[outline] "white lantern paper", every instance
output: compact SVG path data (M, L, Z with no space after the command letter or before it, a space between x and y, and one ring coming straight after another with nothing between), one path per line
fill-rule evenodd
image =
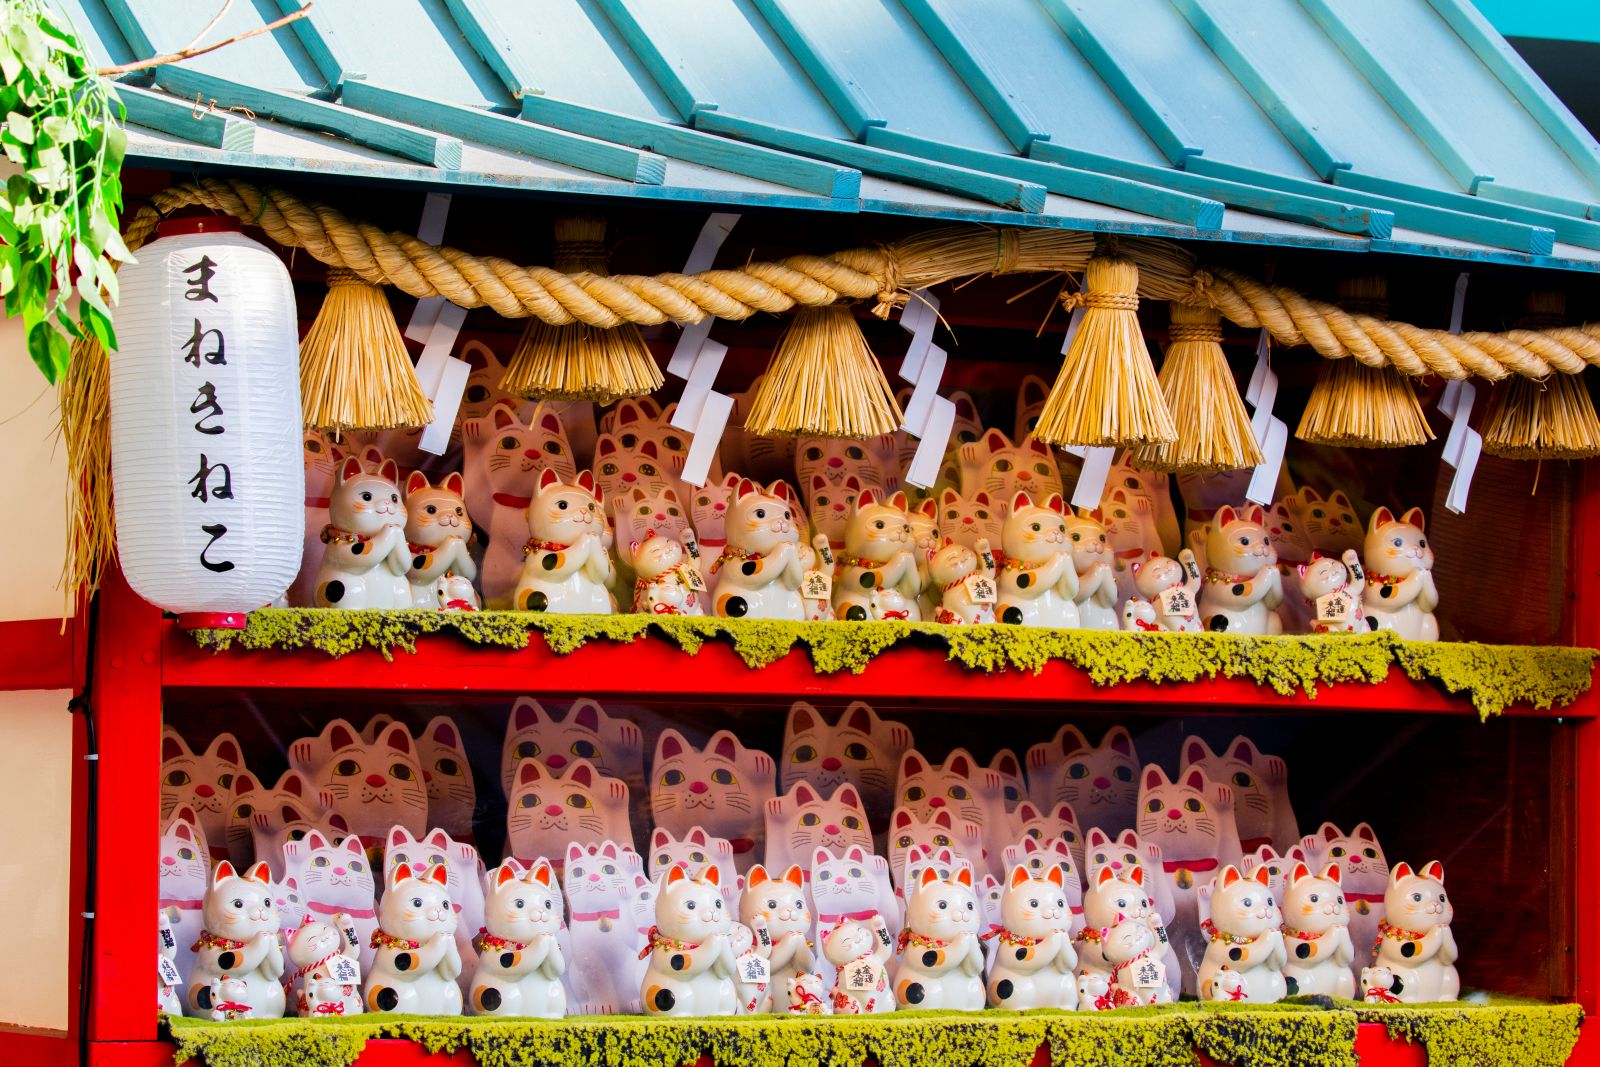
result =
M304 485L296 304L288 272L274 252L242 235L229 221L209 218L170 220L119 274L120 297L114 323L120 348L110 356L112 465L120 566L133 589L146 600L205 625L242 625L242 614L279 598L297 576L303 547Z

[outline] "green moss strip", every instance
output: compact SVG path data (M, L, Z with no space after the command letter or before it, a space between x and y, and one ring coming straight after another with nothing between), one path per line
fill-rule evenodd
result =
M955 1064L965 1067L1027 1067L1040 1044L1049 1045L1052 1063L1088 1067L1196 1067L1195 1048L1230 1067L1358 1067L1353 1048L1358 1021L1381 1021L1395 1038L1423 1042L1432 1067L1561 1067L1573 1050L1583 1012L1576 1006L1507 1004L1369 1008L1360 1004L1185 1005L1084 1014L1050 1011L965 1014L910 1011L871 1017L753 1017L718 1019L577 1018L557 1021L364 1016L322 1020L282 1020L223 1023L169 1018L177 1064L193 1059L211 1067L350 1067L369 1039L402 1037L440 1054L466 1050L484 1067L681 1067L708 1053L719 1067L857 1067L868 1058L885 1067Z
M1302 691L1314 698L1319 683L1381 682L1395 664L1413 679L1439 682L1450 692L1468 696L1482 716L1493 715L1516 703L1545 708L1568 704L1590 687L1595 649L1404 642L1390 633L1349 636L1242 637L1217 634L1134 634L996 626L972 627L900 622L822 623L628 615L558 616L520 612L446 613L426 610L354 611L317 609L266 609L251 613L244 630L195 630L192 638L207 650L317 649L334 656L371 648L390 659L395 651L413 652L420 637L448 633L475 645L522 649L537 632L553 652L564 655L598 639L628 644L651 635L672 641L692 655L709 640L727 641L752 669L766 666L800 646L807 650L817 673L861 672L875 656L903 641L945 648L950 659L972 670L1038 670L1054 659L1085 669L1096 684L1107 686L1137 680L1171 683L1217 677L1248 678L1285 696Z

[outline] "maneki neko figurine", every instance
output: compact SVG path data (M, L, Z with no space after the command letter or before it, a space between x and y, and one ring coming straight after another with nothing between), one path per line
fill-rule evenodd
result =
M1170 1003L1174 1001L1168 982L1161 941L1155 929L1145 917L1129 915L1101 931L1099 942L1101 955L1108 969L1105 973L1087 970L1080 976L1078 1009L1099 1011L1120 1007Z
M285 993L280 981L284 965L279 939L280 913L273 897L268 866L263 862L238 873L229 861L221 861L215 869L202 906L205 925L196 944L185 997L185 1014L193 1018L215 1018L214 1012L220 1012L223 1018L282 1018L285 1010ZM219 993L227 998L226 1005L218 1002Z
M901 956L895 979L896 997L902 1008L913 1008L976 1011L984 1007L984 952L979 938L980 916L971 867L964 863L948 878L933 866L922 870L907 894L905 927L900 936Z
M1431 572L1435 556L1425 536L1425 519L1420 508L1412 508L1396 519L1387 507L1379 507L1372 515L1365 541L1363 557L1366 568L1365 609L1371 628L1395 631L1403 640L1436 641L1440 638L1438 624L1434 614L1440 600Z
M1369 632L1370 627L1364 610L1365 576L1359 557L1353 549L1346 549L1339 560L1314 554L1310 562L1297 565L1298 589L1309 623L1310 632L1316 634Z
M1000 571L996 614L1001 623L1046 627L1076 628L1081 624L1075 600L1078 593L1078 577L1067 532L1066 506L1059 494L1051 494L1042 505L1036 505L1028 492L1017 492L1012 499L1010 510L1001 529L1005 559Z
M477 575L477 567L469 552L473 528L462 497L463 487L461 474L454 472L446 475L437 486L432 486L423 472L415 471L407 478L405 492L406 512L405 536L411 557L408 578L411 588L411 602L414 607L462 610L476 610L481 606L472 584ZM448 594L442 600L440 590Z
M1118 591L1113 557L1105 527L1100 520L1098 511L1079 511L1067 513L1068 536L1078 581L1078 590L1074 597L1082 628L1113 631L1119 629L1120 621L1117 612Z
M888 981L886 968L893 955L894 942L883 916L874 910L863 920L841 916L823 936L823 957L837 969L831 1000L834 1014L875 1014L896 1011L894 995Z
M635 575L633 612L646 614L703 616L708 595L706 583L699 566L699 550L692 531L686 529L679 539L649 530L643 541L630 542L629 560Z
M294 1012L303 1019L361 1014L359 951L349 916L336 914L325 921L307 916L301 925L288 935L286 950L290 964L295 968L284 980L286 991L293 999Z
M1039 877L1024 865L1013 866L1000 900L1002 925L981 936L998 942L987 983L988 1004L992 1007L1022 1010L1037 1008L1076 1009L1078 998L1075 971L1078 962L1069 931L1072 916L1067 897L1062 866L1053 864Z
M1198 971L1199 995L1202 1000L1217 999L1212 994L1224 971L1235 973L1242 980L1229 999L1272 1004L1288 994L1283 969L1288 960L1282 930L1283 917L1271 894L1267 867L1258 867L1249 877L1229 863L1215 876L1209 895L1212 916L1201 924L1209 943Z
M431 1015L461 1015L463 1004L458 978L463 963L454 937L458 919L447 890L448 874L445 864L434 864L418 875L409 864L395 865L378 909L378 926L370 941L376 953L364 985L364 1001L371 1012Z
M1296 862L1289 874L1283 896L1282 911L1287 959L1284 972L1288 995L1326 995L1348 1000L1355 997L1355 979L1350 967L1355 953L1349 930L1349 914L1341 884L1341 867L1329 863L1318 876L1305 863Z
M833 586L834 617L848 621L895 619L914 622L921 620L918 598L922 587L922 573L917 564L915 543L905 494L897 491L885 497L877 490L867 487L859 495L847 526L845 552L839 555Z
M718 868L708 867L697 877L691 877L681 865L674 865L666 876L656 903L656 920L640 958L649 960L641 988L641 1004L646 1015L685 1016L724 1016L736 1014L739 999L735 987L735 966L730 939L732 922L720 893Z
M792 865L778 877L769 876L764 866L757 864L747 873L739 904L739 920L753 931L754 951L767 960L769 971L767 990L758 1002L755 1013L768 1013L774 1010L773 992L786 990L790 981L810 973L816 965L810 934L813 919L806 901L805 872L797 865Z
M1385 918L1380 924L1375 950L1375 963L1379 969L1387 969L1392 980L1387 988L1401 1003L1428 1003L1458 1000L1461 984L1455 964L1459 954L1450 927L1454 912L1445 890L1442 864L1434 860L1415 872L1404 861L1394 866L1385 895Z
M988 539L980 537L973 548L947 537L943 546L932 551L928 565L932 587L940 596L940 602L933 616L933 621L950 624L984 624L996 622L995 605L998 594L995 560Z
M585 470L569 485L554 470L547 468L540 474L537 490L527 510L529 538L525 547L525 557L513 598L514 608L556 614L609 614L615 609L609 588L615 571L605 543L608 524L592 474Z
M1202 577L1193 551L1187 548L1179 552L1177 560L1158 555L1132 563L1131 568L1137 595L1129 598L1123 610L1123 629L1129 631L1168 632L1199 632L1203 630L1199 617L1199 595L1202 585Z
M791 504L748 479L739 480L725 522L726 548L711 568L718 579L713 611L718 617L806 620L807 609L801 586L813 579L831 590L831 575L821 572L807 572L799 546L800 530L797 511ZM819 534L816 552L825 556L826 538Z
M1277 558L1264 525L1265 514L1260 505L1237 510L1230 506L1220 508L1207 528L1205 544L1207 566L1199 600L1201 621L1206 630L1247 635L1281 634L1282 622L1276 611L1283 599L1282 576L1277 567Z
M316 606L354 609L411 607L412 599L411 584L407 577L412 558L407 549L405 527L408 517L397 486L398 468L392 459L383 461L375 473L366 473L360 459L351 455L338 464L329 501L329 524L323 528L322 539L326 547L316 580Z
M560 1018L566 1014L567 994L561 979L566 963L558 938L563 922L564 901L549 861L540 858L528 871L512 859L487 874L489 890L485 912L485 926L475 938L479 953L466 1006L469 1015Z

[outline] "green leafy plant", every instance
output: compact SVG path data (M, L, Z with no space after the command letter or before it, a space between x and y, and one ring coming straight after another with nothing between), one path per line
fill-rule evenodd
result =
M70 338L91 338L109 351L116 347L109 306L118 298L115 264L133 260L119 233L117 217L122 203L120 171L126 140L121 124L124 112L109 83L97 73L70 22L42 0L4 0L0 7L0 147L10 165L0 208L0 289L8 317L22 316L29 355L47 379L54 383L69 361ZM75 312L69 302L74 293L80 298Z

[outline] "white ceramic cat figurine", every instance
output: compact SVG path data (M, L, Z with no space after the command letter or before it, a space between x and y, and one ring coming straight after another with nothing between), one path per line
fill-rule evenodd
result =
M1280 855L1270 843L1261 843L1257 848L1243 856L1240 865L1240 872L1250 877L1259 867L1267 870L1267 884L1275 900L1282 903L1286 891L1292 863L1304 862L1304 852L1297 846L1291 849L1292 859Z
M609 588L615 572L603 542L607 523L591 473L582 471L571 485L552 470L545 469L539 476L538 488L528 509L528 535L524 560L511 603L518 609L563 614L607 614L615 609Z
M427 791L416 745L404 723L392 723L369 743L348 721L335 719L315 738L302 738L289 745L289 765L306 775L312 786L331 795L335 810L369 850L378 850L389 827L403 825L415 835L421 835L429 825Z
M841 918L822 934L824 957L837 971L832 988L831 1001L834 1014L873 1014L891 1012L897 1008L885 969L893 955L894 941L883 917L874 911L864 920Z
M638 997L645 966L639 951L645 944L645 934L654 919L653 899L647 903L645 897L654 895L653 887L634 871L638 858L632 850L608 840L586 846L573 844L565 848L563 882L569 908L571 953L566 977L571 1011L577 1015L636 1014L641 1010Z
M1306 620L1305 630L1315 634L1369 632L1375 621L1367 619L1364 602L1366 579L1359 557L1354 550L1347 549L1340 560L1315 555L1311 562L1298 565L1296 585L1300 605L1299 616Z
M785 501L770 494L748 479L740 480L724 525L728 543L721 557L711 566L718 579L714 613L720 617L804 620L807 612L800 593L805 571L798 548L800 533L793 508Z
M649 933L648 964L641 988L641 1005L647 1015L686 1016L723 1016L735 1014L739 1005L734 980L735 967L729 937L732 921L721 898L717 868L708 868L700 878L691 878L680 865L668 872L656 906L656 923Z
M405 495L407 518L405 528L407 546L411 556L408 578L411 586L412 606L426 608L454 608L458 610L476 610L480 605L475 592L467 605L441 603L435 591L440 579L455 575L466 579L468 591L477 575L477 567L469 551L473 527L462 498L463 484L459 472L448 473L437 486L431 486L424 472L416 471L407 478Z
M566 1014L567 996L561 978L566 965L557 935L562 922L563 904L551 864L541 858L530 871L511 860L489 873L484 928L476 935L480 953L465 1003L468 1015L550 1018L561 1018Z
M1198 994L1203 1001L1213 999L1213 986L1223 970L1235 972L1243 979L1242 990L1233 995L1252 1004L1275 1003L1288 994L1282 970L1288 961L1281 926L1283 917L1269 889L1266 869L1259 867L1254 877L1241 874L1231 863L1223 867L1213 880L1210 896L1211 917L1202 925L1209 942L1198 970Z
M910 807L896 807L892 816L889 837L889 862L896 886L902 896L911 885L906 862L913 850L920 849L923 853L932 854L942 849L949 849L972 865L975 871L986 871L982 828L976 823L954 815L951 808L943 807L920 816Z
M977 824L982 832L986 848L996 850L1016 837L1016 827L1004 805L1004 784L1001 775L982 766L964 748L951 750L942 765L932 763L913 749L902 755L896 787L896 803L924 819L942 810L950 810L957 818ZM992 853L976 868L979 874L1000 862L998 854Z
M370 940L378 921L375 906L375 879L360 839L352 834L334 844L314 829L301 840L286 842L283 848L286 883L298 886L306 914L316 919L330 920L337 915L354 931L359 960L364 974L371 965L374 955Z
M872 488L883 492L895 488L898 480L892 470L893 440L876 442L849 439L802 436L796 442L794 475L805 496L807 511L818 510L817 493L838 499L850 478L855 478L859 488Z
M1179 777L1191 767L1200 767L1213 782L1228 783L1233 792L1236 821L1242 850L1253 852L1264 844L1271 844L1282 856L1299 843L1300 836L1287 785L1287 762L1280 757L1262 753L1250 739L1241 735L1235 737L1221 754L1215 753L1201 737L1191 736L1183 742Z
M998 583L995 560L988 540L980 537L972 547L947 539L943 545L929 555L928 569L931 587L940 597L939 605L932 616L933 621L949 624L988 624L997 622L995 607L998 596Z
M916 563L915 548L905 495L897 491L885 498L871 488L861 491L847 527L845 552L838 557L838 567L833 584L833 606L836 617L842 620L889 619L920 622L921 575Z
M736 868L745 872L762 853L765 831L763 810L775 796L776 769L772 758L763 752L745 747L731 731L721 730L711 736L703 750L692 747L681 733L669 728L659 735L653 761L650 794L655 826L685 835L696 825L733 843Z
M1097 827L1090 829L1086 837L1085 860L1091 885L1098 877L1098 872L1105 867L1113 869L1119 877L1127 879L1136 868L1143 873L1138 881L1150 902L1152 922L1169 931L1176 917L1176 904L1171 883L1164 875L1165 867L1164 855L1159 846L1145 843L1133 829L1126 830L1113 841ZM1181 972L1170 934L1162 938L1168 942L1168 983L1175 1000L1181 991ZM1086 892L1084 905L1087 911L1088 901Z
M831 1001L825 997L825 987L820 974L807 972L787 977L784 986L787 998L787 1014L792 1015L829 1015L833 1014Z
M1068 537L1078 581L1078 589L1074 598L1079 616L1079 625L1086 629L1117 630L1120 624L1117 608L1119 599L1111 552L1104 525L1100 522L1098 509L1092 512L1080 510L1067 513Z
M1059 866L1052 866L1037 879L1025 866L1013 867L1001 900L1003 926L982 936L995 938L998 945L987 982L987 1000L990 1007L1023 1010L1048 1007L1075 1010L1078 998L1074 971L1078 961L1069 934L1070 912L1063 885L1063 872Z
M509 802L506 847L508 857L518 858L525 867L533 867L537 857L563 856L571 843L588 844L604 841L632 842L628 786L619 779L602 776L588 760L582 758L568 764L564 774L558 775L538 759L527 759L519 762Z
M849 784L842 785L826 798L804 782L798 782L786 793L767 801L765 816L766 845L763 862L768 869L786 869L792 864L809 864L818 848L825 848L841 853L853 846L860 846L868 855L872 852L873 842L865 808L855 787Z
M192 971L195 943L204 928L203 902L209 884L210 864L209 855L194 812L186 806L180 806L162 831L159 862L158 907L167 917L176 949L173 957L179 975L186 976Z
M1434 860L1415 872L1404 861L1394 866L1385 895L1385 920L1380 924L1374 963L1389 970L1394 978L1390 990L1404 1003L1454 1002L1460 995L1460 979L1455 965L1459 954L1450 927L1454 913L1444 886L1444 872L1441 864Z
M317 576L323 552L322 532L329 522L329 506L336 466L344 459L346 451L332 442L319 430L307 428L303 437L303 465L305 481L305 528L300 568L287 596L290 606L315 607Z
M1135 595L1137 590L1131 564L1166 552L1158 530L1154 499L1148 494L1109 481L1099 509L1113 555L1113 567L1117 583L1119 604Z
M849 475L838 485L829 482L823 475L812 475L812 484L806 496L808 510L816 533L827 537L830 546L837 552L844 549L849 522L864 487L855 475Z
M250 816L252 842L255 856L269 864L275 882L284 878L282 846L290 840L301 840L313 829L321 829L326 837L343 837L351 831L344 819L332 811L333 797L325 791L313 789L304 774L292 769L281 775L276 785L254 806Z
M454 1016L462 1014L463 1002L457 979L463 969L455 938L458 919L448 893L446 868L435 864L418 877L409 865L398 865L391 874L379 908L379 926L371 942L377 953L363 984L364 999L369 1012Z
M1095 1009L1169 1003L1174 1001L1166 972L1166 956L1159 936L1147 917L1130 916L1101 932L1100 944L1102 957L1109 967L1106 980L1107 992L1104 999L1096 998Z
M1081 825L1099 827L1111 836L1134 825L1139 763L1132 736L1124 726L1113 726L1106 732L1098 746L1092 746L1082 732L1070 724L1061 727L1050 742L1030 747L1026 756L1031 795L1036 806L1047 810L1061 803L1070 804Z
M462 985L464 994L468 993L472 969L478 959L473 940L485 921L485 873L478 852L472 845L457 841L442 829L433 829L422 839L416 839L403 827L396 826L388 834L383 873L386 882L397 867L408 863L419 876L431 866L444 865L447 871L447 889L459 917L456 940L463 963Z
M979 935L980 916L971 870L963 866L950 878L941 878L934 869L924 870L907 896L906 925L900 936L901 954L895 977L896 1000L904 1007L937 1010L974 1011L984 1007L985 995L983 979L984 957Z
M701 616L705 615L706 583L699 569L698 548L692 532L685 531L681 540L651 531L642 542L630 542L628 552L630 565L635 575L632 610L643 614Z
M910 729L898 722L880 719L870 705L855 700L831 726L816 708L804 702L793 703L786 719L780 762L782 785L786 790L798 782L805 782L826 795L845 783L853 786L864 803L875 835L883 835L893 804L893 782L900 758L913 744Z
M1371 1004L1384 1003L1397 1004L1402 1002L1394 992L1395 975L1389 968L1380 966L1362 967L1360 973L1358 987L1363 1002Z
M825 847L816 847L809 860L809 883L817 930L821 933L843 920L869 921L873 915L881 915L890 933L897 936L901 926L900 907L895 898L888 861L872 853L869 846L852 845L836 853Z
M558 414L546 410L535 424L529 425L509 399L494 404L480 418L463 418L465 478L464 497L471 520L489 536L482 560L482 585L488 607L508 608L524 557L522 551L527 539L527 512L542 472L548 468L569 482L577 475L573 452Z
M1018 841L1025 836L1042 845L1058 837L1067 844L1075 865L1081 868L1084 862L1084 840L1076 815L1070 805L1063 803L1049 811L1041 812L1032 801L1025 800L1020 802L1014 812L1014 820L1019 829Z
M1435 614L1439 599L1432 572L1434 554L1425 536L1425 519L1420 508L1412 508L1396 519L1386 507L1380 507L1372 514L1363 552L1366 574L1364 606L1371 628L1394 631L1405 640L1438 641L1439 630Z
M768 1013L774 1010L773 991L785 990L790 980L814 970L816 962L810 938L813 922L805 891L805 873L799 865L792 865L779 875L770 877L763 865L757 864L748 871L739 903L739 920L755 933L755 952L767 960L770 974L767 991L757 1004L756 1013Z
M263 862L238 873L226 859L216 865L203 904L204 928L190 951L194 952L183 1010L192 1018L213 1018L213 982L230 978L245 984L232 990L231 999L246 1006L241 1014L258 1018L282 1018L285 1010L285 993L279 980L285 969L279 939L280 915L271 893L270 872Z
M1276 566L1278 560L1263 526L1266 517L1261 506L1253 505L1237 513L1231 506L1221 507L1207 529L1205 582L1200 593L1200 620L1207 630L1248 635L1281 634L1282 622L1276 611L1283 599L1281 575Z
M1170 943L1166 943L1164 926L1148 894L1146 871L1137 865L1118 870L1108 865L1100 865L1091 870L1089 886L1084 895L1085 926L1074 934L1079 973L1098 972L1110 983L1112 964L1103 952L1105 932L1130 919L1142 919L1152 926L1159 947L1150 953L1161 960L1169 993L1176 999L1179 983L1177 958Z
M1366 962L1385 916L1385 904L1392 873L1372 826L1365 822L1360 823L1347 835L1332 823L1325 822L1316 833L1302 839L1301 848L1310 866L1316 870L1330 864L1340 867L1340 882L1349 913L1351 942L1361 949L1352 965L1352 974L1359 974L1361 965Z
M999 866L1005 871L1020 865L1025 867L1036 877L1043 877L1051 867L1059 867L1063 874L1063 887L1068 907L1070 932L1075 933L1084 926L1084 889L1081 875L1067 843L1059 838L1051 838L1041 842L1028 837L1023 837L999 850Z
M1284 972L1288 995L1324 995L1349 1000L1355 997L1355 980L1350 967L1355 955L1349 931L1349 917L1340 881L1340 867L1328 864L1320 875L1316 875L1302 862L1296 862L1289 874L1281 905L1287 957Z
M1199 594L1202 587L1202 576L1193 551L1187 548L1180 550L1177 560L1158 555L1130 564L1136 593L1127 600L1123 610L1122 629L1129 631L1161 632L1201 632L1204 628L1199 619Z
M1001 623L1047 627L1074 628L1080 625L1077 607L1078 579L1067 534L1066 505L1058 494L1052 494L1037 506L1027 492L1019 492L1012 498L1011 507L1003 525L1002 542L1005 558L999 574L997 617Z
M308 917L287 936L286 953L292 970L283 981L288 993L293 998L290 1006L300 1018L355 1015L362 1012L359 954L347 917L336 914L325 921Z
M366 474L359 459L350 456L339 463L330 497L329 523L321 534L325 547L316 582L316 606L354 609L411 607L411 587L406 577L411 561L405 538L406 509L401 503L397 468L393 460L385 460L376 473Z
M932 553L941 542L937 530L937 502L929 495L909 504L907 512L913 545L913 556L917 566L919 587L918 604L922 620L931 619L938 606L939 598L930 586L929 563Z

